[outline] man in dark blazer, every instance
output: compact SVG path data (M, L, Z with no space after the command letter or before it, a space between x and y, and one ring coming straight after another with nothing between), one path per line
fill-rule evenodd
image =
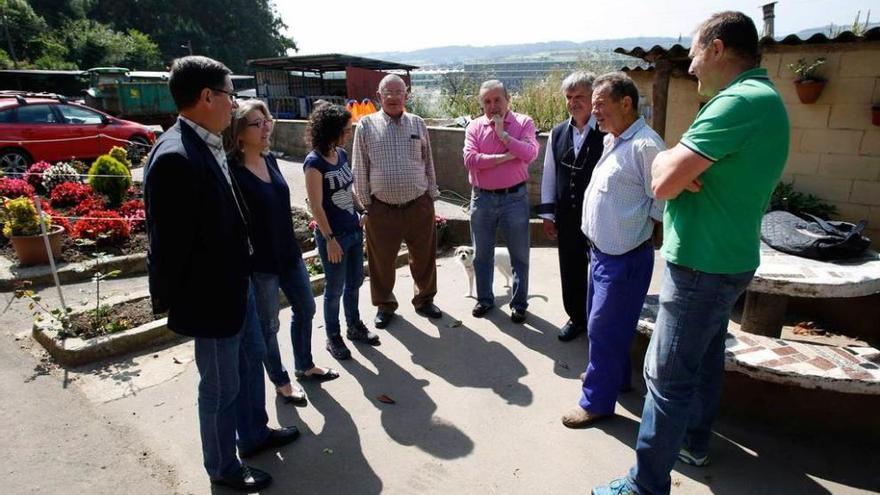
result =
M558 241L559 264L564 308L570 318L560 331L558 337L561 341L569 341L585 331L587 319L587 286L589 267L589 246L586 238L581 231L581 217L584 194L595 166L602 154L604 134L596 128L595 121L591 116L591 102L593 74L577 71L565 78L562 87L570 117L552 129L546 147L541 192L541 202L536 211L543 219L543 229L547 237Z
M271 477L265 472L242 465L236 453L236 439L239 453L243 458L293 441L299 433L296 427L269 429L265 406L265 390L262 362L266 349L259 327L250 280L250 246L246 208L228 170L220 134L230 124L232 113L236 106L229 69L219 62L205 57L191 56L175 60L171 70L169 86L180 115L175 125L162 135L154 146L145 169L144 189L149 246L148 259L149 283L154 313L168 312L168 327L176 333L194 337L196 363L199 371L198 408L204 464L212 483L244 491L260 490L270 483Z

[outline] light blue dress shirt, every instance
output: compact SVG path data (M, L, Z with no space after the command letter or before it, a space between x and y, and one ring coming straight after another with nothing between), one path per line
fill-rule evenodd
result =
M641 117L617 137L609 133L605 137L603 154L595 168L584 198L581 230L598 250L606 254L619 255L632 250L650 238L653 230L653 220L662 221L664 201L655 199L651 187L651 167L655 156L666 148L663 139L645 123Z

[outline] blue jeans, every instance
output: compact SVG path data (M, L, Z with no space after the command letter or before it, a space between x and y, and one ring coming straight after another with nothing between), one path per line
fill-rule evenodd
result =
M478 302L488 305L494 305L493 283L494 273L494 256L496 232L500 228L507 245L513 272L511 308L524 311L527 307L530 241L529 232L529 207L527 189L523 184L517 192L506 194L496 194L479 190L475 187L472 193L470 222L473 246L475 250L474 267Z
M279 317L280 306L279 289L283 292L291 307L292 313L290 331L294 357L294 368L299 371L306 371L314 367L311 350L312 323L316 308L307 271L302 259L298 257L292 266L278 274L254 272L253 277L255 284L256 306L266 347L266 357L263 363L273 385L280 386L290 383L290 377L282 362L277 337L280 326Z
M643 304L650 284L654 261L654 251L651 243L644 243L640 246L622 255L611 255L603 253L594 247L590 256L590 282L588 286L588 315L589 361L582 387L582 395L578 405L592 413L602 415L613 414L619 390L631 382L631 367L629 354Z
M342 259L339 263L331 263L328 257L326 243L320 231L316 232L315 238L325 275L324 300L323 310L324 314L325 327L328 338L339 336L341 332L339 317L339 305L342 298L346 323L349 328L360 320L359 305L359 290L363 282L363 231L359 229L336 235L336 239L342 249L343 254Z
M642 495L669 494L671 482L670 473L681 447L685 447L696 456L707 455L712 423L715 418L723 384L725 341L731 309L751 281L754 271L735 274L710 274L667 262L664 280L660 294L660 310L645 358L644 375L648 391L643 411L636 448L637 463L629 472L629 483Z
M200 377L198 389L198 408L204 465L211 479L218 479L236 472L241 465L236 453L236 439L240 450L251 450L265 441L269 433L267 425L268 419L265 408L265 388L262 365L265 352L265 345L260 331L255 305L253 286L249 287L245 320L242 329L234 336L222 338L195 338L195 358Z

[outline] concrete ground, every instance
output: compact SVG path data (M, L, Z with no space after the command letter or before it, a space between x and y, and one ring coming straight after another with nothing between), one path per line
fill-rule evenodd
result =
M277 401L267 380L266 396L271 425L297 425L304 435L286 448L254 458L251 464L272 472L276 481L265 493L351 494L400 493L588 493L589 487L625 473L634 460L634 445L645 392L638 363L634 362L635 390L620 397L617 417L586 430L569 430L560 425L560 416L576 404L579 394L578 375L587 363L587 338L561 344L555 331L566 319L561 307L557 259L553 248L533 248L529 317L525 325L514 325L508 319L506 289L495 283L498 308L481 320L469 316L475 300L463 297L468 282L461 268L448 257L438 260L439 304L445 316L436 322L417 316L408 302L413 292L407 267L398 270L399 317L381 335L380 347L352 346L353 360L336 363L324 349L322 302L319 296L312 345L316 363L337 367L343 377L330 383L305 385L310 405L299 408ZM0 493L150 493L229 493L210 486L202 468L196 406L197 375L191 341L91 366L66 370L53 365L29 336L31 316L24 302L16 301L0 319L0 439ZM721 415L712 447L713 465L704 469L675 466L673 494L847 494L880 493L875 447L856 438L832 436L817 429L781 432L758 422ZM300 163L281 161L295 205L305 204ZM106 281L101 291L109 296L146 288L144 276ZM94 296L91 282L64 286L68 305L78 305ZM367 282L361 291L362 318L369 323L373 316ZM293 365L289 337L284 331L280 346L287 366ZM58 299L53 287L39 292L49 305ZM650 293L659 289L661 261L659 257ZM289 328L290 309L281 311L282 328ZM385 405L376 398L384 393L397 403ZM452 218L459 213L450 205L445 215Z
M297 425L304 434L292 446L254 458L252 464L272 472L276 481L266 493L350 494L401 493L585 493L592 486L624 473L631 464L645 385L637 378L635 391L621 396L617 417L586 430L568 430L560 424L559 417L576 403L580 389L577 375L586 367L586 338L563 344L556 339L556 330L566 319L562 312L556 256L552 248L532 250L532 279L529 318L524 326L510 323L505 305L508 297L500 282L495 284L498 307L484 320L469 316L475 300L463 297L468 281L452 258L440 258L438 303L445 316L436 322L417 316L408 302L413 293L407 267L398 270L399 317L381 335L380 347L352 346L353 360L336 363L324 349L321 297L312 342L316 363L337 367L343 377L330 383L305 385L310 405L299 409L276 400L268 381L266 390L270 424ZM0 402L3 478L2 493L69 493L84 490L94 493L228 493L210 486L201 465L196 406L197 373L190 342L84 368L61 370L39 360L39 351L25 334L30 320L23 303L17 301L4 317L0 382L7 400ZM719 421L713 444L713 466L701 469L676 466L673 493L692 494L854 494L880 491L873 447L848 438L830 438L812 431L781 434L763 425L726 416ZM108 282L107 295L139 289L146 281L141 277ZM68 300L88 299L91 284L65 287ZM361 291L362 318L369 323L373 315L366 284ZM286 366L292 365L290 338L280 338ZM281 311L282 328L289 328L290 309ZM397 403L385 404L376 399L385 393ZM47 302L52 302L54 290L42 290ZM651 290L658 288L659 266Z

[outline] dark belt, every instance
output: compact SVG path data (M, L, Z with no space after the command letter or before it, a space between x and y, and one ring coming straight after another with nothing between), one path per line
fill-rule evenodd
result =
M374 196L371 196L372 200L390 208L399 209L403 209L408 207L416 203L424 195L421 195L410 201L404 203L396 204L383 202Z
M474 188L480 192L484 192L494 194L509 194L518 192L525 184L525 181L516 185L512 186L508 188L496 189L485 189L476 187Z

